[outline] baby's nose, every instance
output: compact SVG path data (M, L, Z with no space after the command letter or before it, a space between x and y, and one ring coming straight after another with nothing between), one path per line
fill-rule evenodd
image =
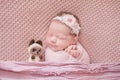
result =
M52 43L55 43L57 39L55 38L57 37L52 37L51 40Z

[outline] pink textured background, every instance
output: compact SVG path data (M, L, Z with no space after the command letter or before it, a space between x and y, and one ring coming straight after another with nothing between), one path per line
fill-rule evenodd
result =
M48 27L53 16L55 16L58 12L62 11L66 11L71 12L79 17L81 21L81 25L82 29L80 37L80 41L81 43L87 51L89 53L91 60L92 63L96 62L115 63L120 62L120 0L0 0L0 60L7 60L24 61L27 59L28 55L27 48L29 43L31 39L34 39L38 40L39 39L44 40L45 38L44 34L45 35L47 31Z

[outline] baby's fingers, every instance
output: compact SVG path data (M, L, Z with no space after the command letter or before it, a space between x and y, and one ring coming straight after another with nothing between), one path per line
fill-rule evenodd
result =
M72 50L68 53L71 55L76 58L79 56L80 56L80 52L77 50Z
M70 49L71 51L73 46L72 45L68 47L64 50L69 53L70 51Z
M77 46L76 45L72 45L67 48L69 50L77 50Z
M76 45L72 45L71 50L77 50L77 46Z

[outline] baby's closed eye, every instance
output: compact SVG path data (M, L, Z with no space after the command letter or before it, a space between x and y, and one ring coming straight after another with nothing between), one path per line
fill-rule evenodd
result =
M57 36L57 38L65 40L67 38L64 36Z

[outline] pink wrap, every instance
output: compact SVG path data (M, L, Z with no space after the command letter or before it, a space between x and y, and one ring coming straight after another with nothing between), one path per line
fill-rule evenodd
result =
M62 63L60 64L56 63L36 62L13 62L7 61L9 62L0 62L0 80L119 80L120 78L120 64L107 64L103 63L105 64L99 63L100 64L95 63L97 64L87 64L71 63Z
M59 51L56 52L50 49L51 48L46 48L45 51L45 61L48 62L73 62L86 63L90 63L90 58L87 52L79 42L77 43L77 47L80 52L80 56L77 57L79 58L75 58L73 57L68 53L67 53L64 51L63 50Z

